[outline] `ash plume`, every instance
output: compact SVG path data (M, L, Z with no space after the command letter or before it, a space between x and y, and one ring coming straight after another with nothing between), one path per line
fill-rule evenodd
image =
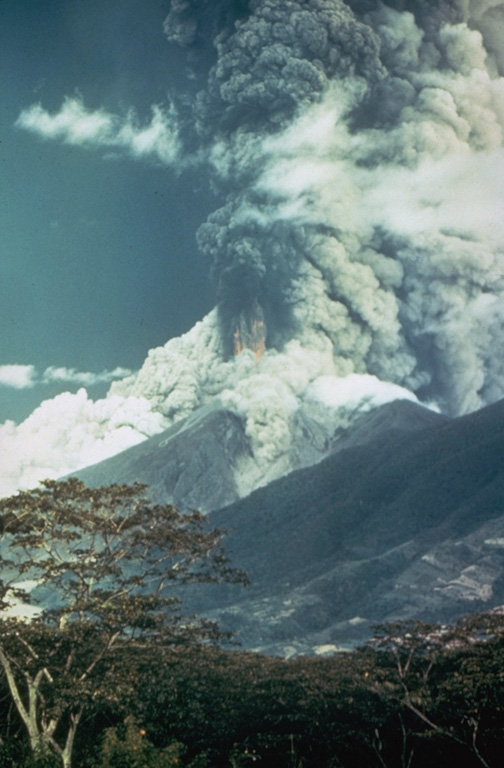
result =
M407 387L455 415L503 396L504 370L496 350L503 340L503 235L501 219L504 105L503 74L504 5L498 1L344 2L337 0L255 0L218 6L210 26L206 2L174 2L164 27L170 40L190 49L208 47L210 35L215 58L208 72L208 88L197 97L195 124L201 140L206 143L216 188L227 200L198 231L198 245L211 261L225 354L232 354L236 332L259 307L265 323L267 348L281 350L291 338L309 347L325 336L332 347L337 370L371 374Z

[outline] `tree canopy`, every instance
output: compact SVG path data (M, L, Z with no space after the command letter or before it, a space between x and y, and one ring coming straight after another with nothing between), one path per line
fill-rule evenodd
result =
M70 768L76 730L84 713L104 698L110 703L126 694L135 682L135 658L141 659L146 650L166 654L175 646L195 644L220 638L218 627L210 621L184 616L176 589L178 585L202 582L247 582L244 573L230 567L223 548L223 531L209 528L202 514L192 511L184 515L171 505L151 504L145 496L145 486L138 484L89 488L76 478L64 481L44 481L40 487L0 501L0 596L3 612L0 623L0 660L13 702L26 729L33 753L48 752L58 756L64 768Z

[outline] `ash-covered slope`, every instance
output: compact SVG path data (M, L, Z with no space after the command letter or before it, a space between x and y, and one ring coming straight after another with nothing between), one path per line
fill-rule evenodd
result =
M165 503L172 503L182 509L193 508L205 512L230 503L238 498L235 477L235 466L249 450L242 422L236 415L215 404L201 408L192 415L156 436L113 457L80 471L77 475L90 486L139 481L148 484L150 497Z
M247 647L286 653L354 642L367 636L372 624L397 617L420 617L432 620L448 620L504 601L504 400L477 412L451 421L429 414L422 430L411 431L405 413L421 414L412 404L390 404L366 416L367 431L362 419L355 432L346 435L347 445L311 468L296 471L211 516L213 524L230 529L228 545L234 564L247 570L253 584L246 596L231 589L201 593L197 608L215 609L228 628L239 630L242 643Z
M245 495L251 483L243 478L257 471L244 421L232 412L226 409L216 400L213 404L199 408L195 413L156 436L115 456L79 471L78 476L89 485L140 482L147 483L151 497L165 503L173 503L182 509L193 508L206 513L224 507ZM329 418L325 423L310 417L301 407L293 420L293 437L288 466L294 468L306 467L318 462L329 453L374 439L384 430L416 430L444 418L410 401L405 400L388 403L371 411L342 419L343 426L335 427ZM255 487L266 484L264 477L255 477ZM279 469L275 477L284 473Z

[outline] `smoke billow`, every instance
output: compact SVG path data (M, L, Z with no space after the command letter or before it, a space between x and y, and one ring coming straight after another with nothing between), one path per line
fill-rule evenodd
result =
M6 446L30 445L30 434L43 435L49 420L52 438L43 455L22 457L30 472L11 476L12 484L33 480L38 461L52 477L103 457L171 424L216 398L243 418L252 455L239 480L243 493L291 468L296 430L304 417L329 426L345 423L357 413L398 397L418 398L451 414L462 414L504 396L504 221L501 208L504 197L504 3L497 0L285 0L242 0L210 3L206 0L173 0L164 28L170 42L180 44L200 82L205 67L207 87L194 99L191 137L185 129L184 140L206 160L220 205L197 232L198 245L209 261L217 295L217 308L183 336L151 351L139 372L113 384L106 399L90 404L83 395L65 395L66 418L57 438L50 400L19 427L7 426Z
M285 3L263 2L250 3L252 13L217 33L214 41L218 63L210 70L208 89L198 100L197 124L204 139L210 132L211 158L218 181L230 196L229 203L211 215L198 234L199 247L211 258L226 352L231 350L233 337L244 316L253 314L257 306L263 312L270 346L279 346L285 337L286 327L292 326L290 290L302 257L295 225L273 215L267 220L243 215L246 208L258 214L270 206L269 196L261 192L254 184L268 160L264 153L264 137L278 135L304 109L321 101L332 80L358 77L371 84L385 74L379 60L379 40L369 26L357 20L344 3L306 2L291 0ZM165 27L170 30L170 16Z
M280 350L293 337L309 348L323 334L331 344L337 369L372 374L408 387L454 415L473 409L503 395L504 373L496 348L503 333L502 221L504 92L502 42L504 38L504 5L498 1L393 3L328 0L251 0L246 14L243 3L235 5L236 14L216 16L221 26L214 30L215 61L208 74L208 89L197 98L196 123L202 140L206 140L217 187L228 196L225 205L210 216L197 235L200 248L211 259L225 353L231 353L237 329L260 307L267 331L266 346ZM165 28L170 39L190 47L202 39L207 3L173 3Z

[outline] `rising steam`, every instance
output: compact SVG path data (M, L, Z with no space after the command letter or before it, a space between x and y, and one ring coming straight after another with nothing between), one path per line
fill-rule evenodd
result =
M184 336L150 352L140 372L114 384L100 408L102 426L121 402L123 415L133 403L133 441L186 416L215 397L244 418L253 456L243 491L290 468L296 414L330 421L397 397L416 397L456 416L504 396L504 225L502 205L504 198L504 3L493 0L434 0L383 2L372 0L258 0L212 3L202 0L174 0L164 27L169 40L186 49L188 67L207 68L207 88L198 95L192 113L193 137L186 137L207 162L221 205L199 229L197 239L216 285L217 309ZM92 426L84 430L88 447Z

